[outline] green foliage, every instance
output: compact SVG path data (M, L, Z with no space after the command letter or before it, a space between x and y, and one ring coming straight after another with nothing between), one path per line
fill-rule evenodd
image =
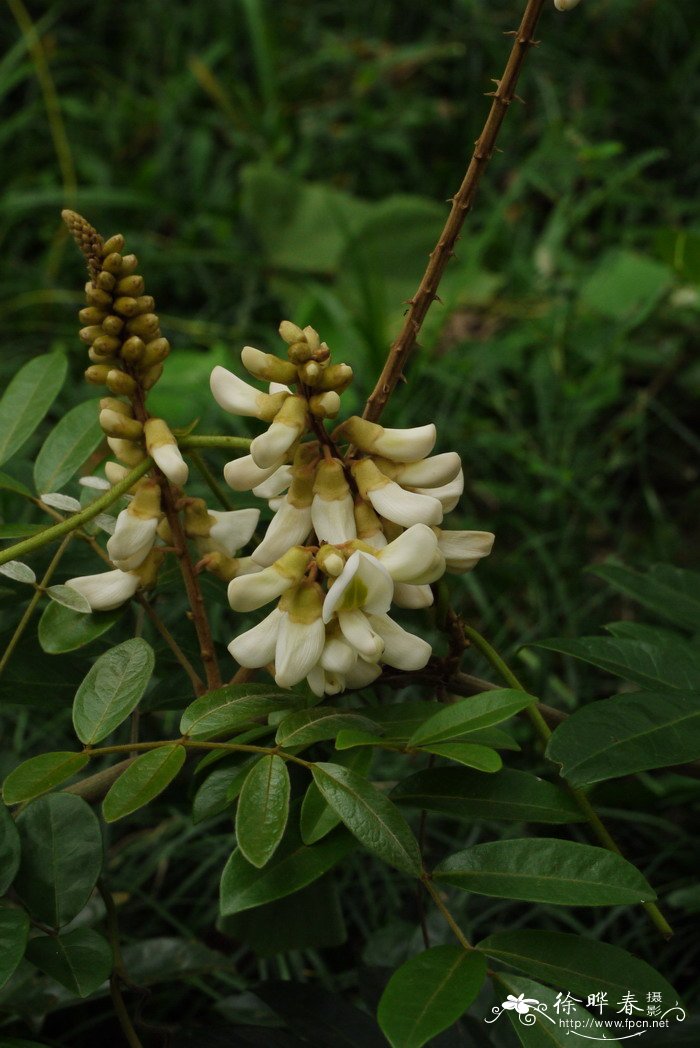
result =
M0 402L0 464L4 464L21 448L41 422L60 390L66 377L67 361L63 355L54 353L38 357L26 363L14 377L5 391Z
M65 751L41 754L22 763L10 773L4 781L2 793L5 804L12 805L31 800L51 790L56 786L71 778L84 768L90 760L88 754Z
M98 989L109 976L113 963L112 950L103 937L91 929L80 928L57 936L41 936L32 939L27 948L27 958L41 970L79 996L86 997Z
M236 815L236 837L241 853L253 865L259 868L265 866L278 847L286 826L289 810L290 784L289 775L285 762L277 755L266 755L256 762L247 775L240 792Z
M65 414L50 433L40 450L34 466L34 479L37 491L41 493L58 491L71 479L101 442L103 435L97 420L99 412L99 401L87 401L77 405Z
M102 807L103 816L107 822L113 822L123 818L147 804L165 790L179 772L186 759L186 750L180 745L163 745L140 755L129 766L111 787L104 800Z
M155 662L154 654L150 646L140 638L135 638L113 648L99 657L93 665L76 693L73 705L73 725L78 738L87 745L93 745L103 740L121 724L137 706L143 695L151 677Z

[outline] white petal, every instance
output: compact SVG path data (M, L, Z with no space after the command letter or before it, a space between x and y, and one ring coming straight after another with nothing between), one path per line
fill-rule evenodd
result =
M345 684L347 688L360 688L365 687L371 683L379 677L381 673L381 666L376 663L370 663L360 657L352 668L345 677Z
M275 653L275 681L281 687L291 687L309 674L320 658L325 643L325 627L320 617L311 623L295 622L287 613L283 611Z
M393 594L393 582L388 572L377 559L361 551L355 551L347 561L341 574L333 583L324 601L323 610L323 620L328 623L334 613L362 608L382 614L388 610Z
M291 465L286 464L279 467L264 481L253 488L253 494L262 499L269 499L279 495L286 491L290 484L292 479L292 469Z
M311 690L316 696L321 697L325 694L326 684L326 674L320 665L315 665L307 676L307 682Z
M342 633L351 646L368 661L376 662L381 656L384 648L384 644L381 638L374 632L367 617L360 611L343 611L338 614L338 620Z
M269 393L272 395L276 393L284 392L290 394L293 392L288 385L279 382L271 381L269 384Z
M252 553L253 559L264 566L270 565L280 558L290 547L304 543L311 530L311 507L297 508L285 499L269 524L264 538Z
M453 480L458 474L461 468L460 456L455 452L448 452L403 465L397 469L394 477L399 483L410 486L431 487L445 484Z
M262 469L254 463L251 454L233 460L225 464L223 472L225 481L233 490L240 491L250 490L260 484L272 475L281 463L276 463L268 468Z
M438 548L438 541L434 532L426 524L415 524L378 552L378 559L396 582L415 582L431 564Z
M398 607L410 609L418 609L428 607L432 605L434 601L433 593L429 585L416 585L401 583L395 583L393 602Z
M299 436L299 430L282 422L272 422L267 431L252 440L250 451L255 463L262 469L277 465L286 454Z
M230 654L241 666L248 668L260 668L274 661L275 650L282 613L276 608L258 624L232 640L228 647Z
M474 567L480 559L490 554L495 537L493 533L476 531L454 531L438 529L438 545L446 559L447 570L453 572L462 572L467 571Z
M381 657L382 663L387 664L395 668L406 670L418 670L424 668L428 661L432 652L431 645L419 637L405 630L391 619L388 615L378 616L373 615L368 618L372 629L384 640L384 650Z
M233 556L236 551L246 545L251 538L257 526L260 514L258 509L252 508L234 511L223 511L209 510L209 515L215 518L216 522L211 529L209 537L226 555Z
M330 636L326 641L320 661L320 665L329 672L344 674L350 670L357 659L357 651L342 638Z
M464 479L463 472L461 468L456 477L450 482L439 487L425 488L417 487L413 489L420 494L429 495L439 500L445 513L449 512L455 508L463 492L464 484Z
M108 490L110 487L110 483L104 478L96 476L86 476L79 478L79 482L83 487L99 490Z
M210 380L211 391L219 406L230 413L241 416L263 418L265 413L265 395L260 391L231 372L220 366L216 366L212 372Z
M114 532L107 543L107 552L114 565L123 571L129 571L139 566L147 556L154 544L158 522L157 518L142 519L126 509L120 512L117 518Z
M164 444L159 447L150 449L152 456L156 464L169 481L178 486L183 486L188 478L188 468L176 444Z
M271 567L267 567L263 570L253 574L239 575L229 583L227 592L229 603L232 609L238 611L252 611L261 607L280 596L297 581L292 578L285 577Z
M356 529L352 496L348 493L343 499L324 500L319 494L314 496L311 509L311 516L313 527L320 542L338 545L356 538Z
M341 674L330 673L326 671L325 674L325 693L329 695L335 695L345 690L345 677Z
M380 455L397 462L411 462L425 458L433 449L436 439L436 429L433 423L424 426L407 429L391 429L383 428L383 432L376 439L374 443L374 451Z
M446 568L446 564L444 556L441 551L437 547L432 561L421 574L416 574L413 580L414 584L419 585L425 585L436 581L444 575Z
M103 611L112 610L120 606L133 596L139 586L140 580L138 576L132 573L116 569L103 573L69 579L65 584L83 595L87 600L93 611Z
M368 492L367 496L376 512L389 520L406 527L419 523L433 525L441 523L443 515L442 506L438 500L428 495L405 491L397 483L390 481L386 485Z

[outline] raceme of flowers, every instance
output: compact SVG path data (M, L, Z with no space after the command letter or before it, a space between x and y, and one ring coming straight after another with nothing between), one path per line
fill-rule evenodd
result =
M274 608L255 626L233 639L228 648L241 667L269 667L278 685L289 688L305 679L317 696L365 686L381 675L383 665L412 671L423 669L431 654L430 644L397 624L389 614L392 605L416 610L433 604L431 585L447 571L466 572L491 550L494 536L487 532L443 530L443 516L457 505L464 483L459 456L453 452L431 455L437 435L433 424L410 429L390 429L355 416L328 432L324 423L338 414L341 394L353 379L350 366L331 363L329 350L312 328L302 329L285 320L279 330L288 347L287 361L248 346L242 350L241 361L251 376L269 383L267 393L220 366L211 373L211 388L218 405L234 415L253 417L269 424L251 443L250 454L230 461L224 468L224 479L236 491L248 491L267 502L275 515L249 557L240 560L228 586L229 603L236 612L252 612L275 602Z

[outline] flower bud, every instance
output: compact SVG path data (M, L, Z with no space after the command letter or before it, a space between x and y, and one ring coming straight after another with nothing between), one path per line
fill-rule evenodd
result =
M162 363L158 363L141 372L140 377L140 383L144 391L149 391L159 380L162 375L164 368Z
M335 430L334 439L342 437L362 450L374 454L399 462L412 462L427 457L434 446L436 438L436 429L433 423L424 426L407 429L389 429L355 416L353 416Z
M117 276L121 271L123 258L121 254L117 251L113 251L104 258L102 264L103 269Z
M127 321L127 329L130 335L137 335L147 342L160 336L159 317L153 313L144 313L144 314L133 316ZM138 308L136 300L131 299L134 303L134 309Z
M102 329L105 334L113 337L119 335L124 325L124 320L118 316L109 314L102 322Z
M80 340L89 345L93 343L95 339L101 336L103 334L101 325L89 325L89 326L82 328L78 333Z
M137 390L137 383L130 375L118 369L110 369L108 373L106 381L107 386L111 392L117 395L124 395L131 396Z
M221 366L216 366L212 372L210 380L211 391L219 406L230 413L247 417L254 417L267 421L273 420L289 397L288 393L265 394Z
M143 294L144 288L144 282L143 277L136 275L130 275L124 277L117 282L115 290L117 296L126 296L135 298Z
M554 5L557 10L561 12L566 12L571 10L575 8L581 0L554 0Z
M301 365L298 370L299 377L307 386L314 387L320 382L322 374L322 369L320 364L312 359Z
M321 419L330 418L335 418L340 410L341 403L339 395L334 391L330 391L319 394L317 394L309 398L309 410L313 416Z
M126 317L131 317L135 315L137 307L137 303L135 298L126 296L120 296L114 302L114 308L116 312L121 314Z
M93 306L89 306L80 310L78 315L80 323L84 325L89 325L100 326L105 318L108 314L103 310ZM91 343L92 338L88 339Z
M130 470L126 467L118 463L110 461L106 461L104 466L105 472L105 476L111 485L115 485L119 483L128 476Z
M287 320L283 320L279 326L279 333L283 340L289 344L304 340L304 332L298 326Z
M345 560L341 553L333 546L328 544L323 544L316 555L316 562L321 571L333 578L337 577L341 574L345 564Z
M308 419L305 399L288 394L267 431L252 441L250 450L254 461L262 469L279 462L306 430Z
M312 355L311 349L304 339L290 345L288 351L288 357L290 361L296 365L301 365L310 360Z
M122 251L125 244L125 237L121 234L115 234L106 241L104 243L102 247L102 255L108 257L113 253Z
M112 304L112 296L105 291L95 286L91 282L87 282L85 286L85 294L89 305L97 307L101 309L108 309Z
M138 260L136 254L128 254L122 256L120 275L125 276L135 271L138 266Z
M122 438L133 441L140 439L143 433L143 426L139 421L127 417L123 414L108 408L102 408L99 417L100 426L107 435Z
M132 468L138 465L145 458L145 454L140 444L137 444L129 440L108 436L107 441L110 448L117 458L123 463Z
M128 364L138 364L143 358L146 347L144 341L137 336L130 336L123 344L121 350L121 356Z
M107 551L114 565L124 571L133 570L142 563L154 544L160 511L160 487L155 481L147 480L140 483L132 500L127 507L118 514L115 530L107 543Z
M245 346L241 353L241 360L247 371L256 378L266 381L273 381L286 384L297 382L297 370L294 365L271 354L265 353L251 346Z
M347 364L342 363L325 367L320 376L317 386L320 390L330 390L340 394L349 386L353 379L353 369Z
M103 271L98 273L94 281L97 287L106 292L111 293L115 287L116 281L114 276L107 272Z
M145 346L141 361L142 367L148 367L162 362L166 359L170 352L170 343L165 337L159 337L148 342Z
M144 431L148 454L153 458L157 466L170 482L178 486L184 485L188 477L188 468L181 455L175 438L165 421L161 419L153 418L146 421Z
M85 378L90 384L97 385L105 385L107 381L107 377L111 369L109 365L103 364L95 364L87 368L85 372Z

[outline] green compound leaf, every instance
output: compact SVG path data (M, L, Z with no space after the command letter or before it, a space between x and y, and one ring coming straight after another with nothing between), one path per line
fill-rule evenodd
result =
M606 581L616 589L632 597L645 607L678 626L694 632L700 629L700 573L663 564L653 566L644 574L613 564L605 564L592 569L593 574Z
M154 654L149 644L139 638L133 638L107 651L96 660L78 689L73 706L73 725L79 739L86 744L94 744L104 739L130 715L142 697L151 677L155 662Z
M575 657L637 684L646 689L669 688L690 690L700 688L700 654L696 646L678 636L673 636L670 631L664 631L653 640L627 636L601 637L585 637L574 639L556 639L539 642L533 646Z
M679 996L665 979L649 965L622 948L570 933L530 930L518 930L490 935L478 944L477 949L495 960L508 964L534 978L569 990L573 993L584 997L599 991L605 992L613 1005L624 992L631 991L644 1001L648 992L661 991L666 1002L673 1003Z
M49 434L36 459L34 469L34 478L38 493L58 491L66 484L86 461L104 437L98 421L100 409L98 400L80 403L64 415Z
M73 919L87 903L101 870L103 858L102 839L98 819L85 801L69 793L53 793L34 801L17 819L22 845L22 856L15 888L32 915L37 919L54 927L61 927Z
M618 696L593 703L578 710L559 726L553 734L546 749L548 758L562 765L562 775L574 786L586 785L644 770L684 763L700 757L700 705L698 695L679 692L651 693L643 692Z
M312 770L314 781L325 800L364 847L375 853L386 862L412 876L420 877L422 868L421 857L417 842L405 819L390 800L365 779L348 769L333 763L316 763Z
M104 820L111 823L118 820L146 805L161 793L176 777L186 758L186 751L183 746L176 744L169 744L146 752L136 758L110 788L103 802L102 809Z
M289 812L290 780L285 761L277 755L266 755L255 764L248 774L240 792L236 816L236 835L239 848L246 859L253 865L259 868L264 867L276 850L283 836Z
M38 755L22 763L9 774L3 785L3 797L6 804L15 804L31 800L51 790L57 785L76 775L90 760L87 754L68 751L60 751Z
M180 725L181 734L201 739L229 732L257 717L301 704L307 704L305 699L291 692L263 684L246 684L242 685L229 685L211 692L197 699L184 710Z
M225 766L218 766L208 775L197 789L192 802L192 817L195 825L233 808L234 803L253 764L259 759L255 755L246 757L236 763L227 762Z
M100 934L90 928L80 928L58 936L42 936L32 939L27 946L26 957L42 971L82 998L94 992L109 978L113 964L113 957L110 945Z
M509 689L498 689L470 697L451 705L442 707L416 730L409 740L410 747L418 747L430 743L453 740L468 732L488 727L503 722L536 701L533 697L517 690Z
M320 741L335 738L339 731L348 729L377 733L380 729L378 724L356 712L321 706L295 711L285 716L278 726L276 737L277 743L288 748L292 746L308 745Z
M239 849L235 850L229 858L223 871L220 892L220 908L222 915L229 916L293 894L318 879L353 850L357 846L354 838L343 829L337 829L320 842L309 847L303 845L295 828L290 825L283 841L273 858L262 870L247 861Z
M503 764L501 757L496 751L484 745L468 742L447 741L423 744L420 750L444 757L463 765L487 773L494 773L499 771Z
M94 641L114 626L121 617L124 611L123 607L114 610L87 615L52 602L45 609L39 621L38 634L41 647L47 654L60 654L78 649Z
M498 841L481 844L447 858L434 871L434 880L455 885L463 890L494 897L571 906L622 905L653 900L657 897L640 872L622 857L601 848L558 839L528 838Z
M23 958L28 939L30 924L29 918L25 911L0 904L0 988L2 988L12 975Z
M496 989L503 988L499 1000L503 1005L509 996L514 999L522 997L543 1007L541 1011L536 1006L521 1016L513 1007L513 1001L508 1002L512 1007L503 1010L523 1048L570 1048L573 1039L571 1035L577 1029L587 1031L594 1045L599 1042L608 1048L622 1048L622 1043L612 1037L609 1030L600 1019L597 1013L586 1011L579 1001L573 1001L571 995L566 1006L567 1012L561 1015L566 1025L560 1023L557 1008L557 995L553 990L534 981L507 972L499 972L494 980Z
M306 845L311 845L320 840L341 822L340 816L329 806L313 780L308 787L302 803L299 822L302 839ZM368 773L372 760L371 750L358 748L348 752L337 754L336 763L348 768L363 777Z
M465 819L486 819L548 823L563 823L585 821L585 817L571 797L560 788L531 774L506 768L495 774L487 776L463 768L443 767L421 771L399 782L390 795L395 803Z
M28 439L45 416L63 384L67 368L66 358L61 353L50 353L33 359L23 366L11 381L0 401L0 465L7 461Z
M444 945L431 948L407 961L392 975L380 1000L377 1015L380 1026L393 1048L419 1048L457 1021L475 999L486 977L486 960L474 951L468 952L456 946Z
M19 867L21 850L19 832L13 819L4 805L0 805L0 895L4 894L13 882Z

